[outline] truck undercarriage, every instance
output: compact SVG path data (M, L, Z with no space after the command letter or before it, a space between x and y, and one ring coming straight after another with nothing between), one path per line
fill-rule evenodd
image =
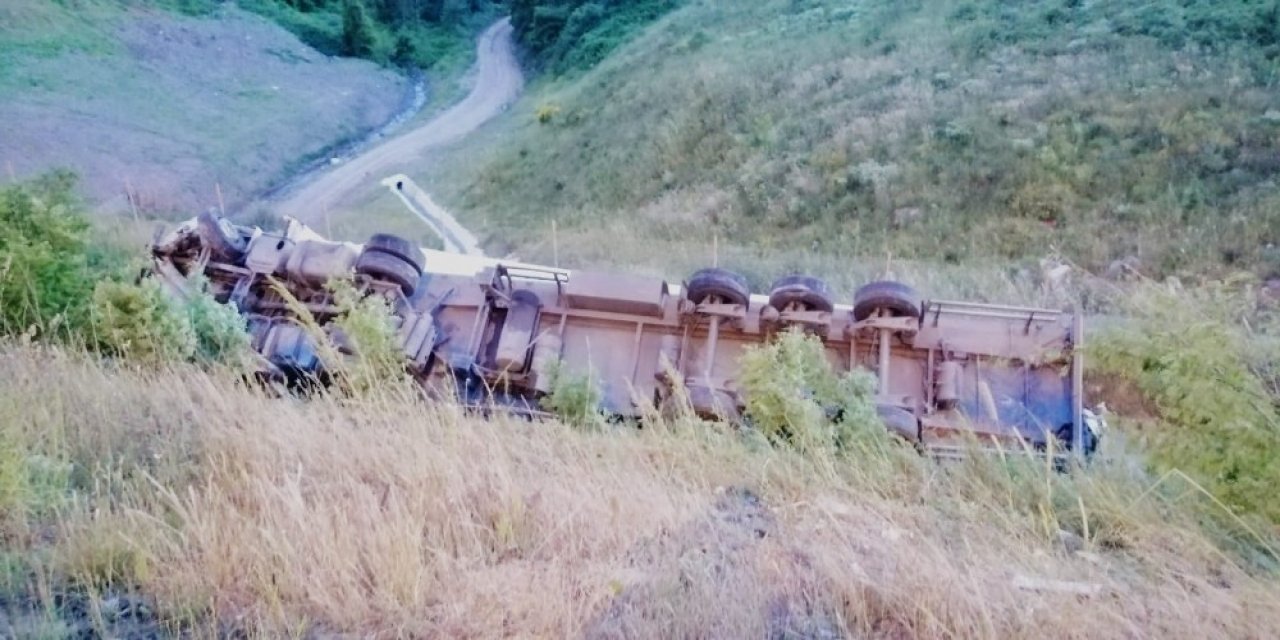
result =
M767 295L752 294L744 278L724 269L701 269L680 285L645 276L561 269L428 251L394 235L376 234L363 245L329 241L293 220L278 234L238 225L205 213L155 241L152 250L154 275L175 293L188 296L192 277L203 277L215 299L237 305L267 374L290 377L321 375L323 367L313 336L299 320L299 304L324 328L340 313L325 283L349 275L363 294L386 297L397 324L397 339L410 374L429 391L454 393L467 404L500 404L535 413L559 371L589 377L601 388L601 409L616 415L639 417L643 406L685 397L696 413L735 420L745 404L737 382L740 355L780 331L796 326L820 338L829 361L838 372L860 367L877 374L877 410L889 430L942 456L956 451L973 438L1009 447L1049 448L1088 454L1097 442L1096 418L1083 407L1082 316L1055 310L925 299L903 283L884 281L863 285L849 304L838 304L821 279L793 275L776 281Z

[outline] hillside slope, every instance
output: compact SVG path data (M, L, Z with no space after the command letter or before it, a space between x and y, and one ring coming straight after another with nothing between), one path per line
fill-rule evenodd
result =
M188 211L216 204L218 187L229 209L276 182L303 158L314 156L335 143L358 136L386 121L401 109L410 85L403 77L365 61L337 59L321 55L269 21L226 5L205 17L192 17L126 3L100 0L70 4L17 0L0 6L0 170L19 178L60 166L79 172L86 195L106 211L129 210L129 196L146 214Z
M953 264L991 262L1018 268L1055 253L1099 272L1120 258L1152 275L1246 268L1265 276L1280 273L1280 191L1273 176L1280 167L1280 10L1275 2L1086 2L1057 0L1012 4L984 1L776 0L750 3L689 2L585 74L546 80L531 90L507 126L437 164L428 177L447 204L489 232L492 246L534 258L584 262L646 263L670 270L671 257L696 253L709 262L715 235L725 256L759 279L824 257L828 267L875 255ZM557 220L562 237L550 242L550 220ZM617 236L638 240L618 247Z
M1250 555L1239 548L1249 539L1203 525L1205 502L1180 482L1159 484L1128 465L1099 465L1070 474L985 456L941 468L904 449L805 454L747 439L739 431L688 419L595 431L497 416L489 422L392 384L367 397L288 402L237 383L236 378L180 366L156 370L103 364L96 358L0 342L0 507L6 569L0 582L0 628L11 637L125 637L125 625L148 624L159 637L180 637L993 638L1274 637L1280 630L1280 589L1265 547Z

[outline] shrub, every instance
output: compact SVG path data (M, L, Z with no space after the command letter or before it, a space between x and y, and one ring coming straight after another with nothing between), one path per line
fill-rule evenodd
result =
M372 21L367 16L366 11L360 0L346 0L343 6L342 21L342 50L345 55L360 57L367 57L372 55L377 44L377 38Z
M405 358L400 348L393 314L388 301L378 295L365 295L356 288L350 278L333 279L326 285L333 295L339 314L331 323L336 332L332 337L340 349L327 351L332 354L341 352L344 356L340 362L334 362L332 356L325 363L326 371L335 374L346 393L365 394L385 386L397 384L406 380Z
M1280 524L1280 499L1274 491L1280 484L1280 414L1267 386L1268 363L1258 363L1253 353L1265 337L1246 329L1244 312L1251 307L1249 290L1232 283L1219 283L1195 290L1147 285L1135 290L1129 305L1137 320L1102 331L1089 349L1094 369L1132 382L1158 409L1158 422L1139 434L1149 448L1153 464L1162 469L1183 470L1234 511L1259 515Z
M179 300L166 293L157 282L148 280L136 285L113 281L102 281L93 291L92 302L97 345L105 353L151 364L192 361L208 364L241 365L250 347L250 339L243 319L232 304L220 304L203 291L203 281L198 279L192 283L193 294L186 300Z
M603 394L591 375L578 375L567 372L561 364L557 363L551 370L551 392L540 404L554 413L567 424L579 428L598 428L604 425L604 417L600 408Z
M558 104L552 103L547 103L538 106L535 112L535 116L539 124L550 124L560 112L561 108Z
M193 295L183 306L196 341L195 356L201 362L234 365L242 363L250 348L250 340L245 321L232 303L218 303L210 294Z
M105 280L94 289L92 299L94 321L99 345L105 352L152 364L189 360L196 355L197 339L190 320L182 307L163 291L157 283L149 280L137 285Z
M73 335L83 329L88 316L88 303L97 275L90 260L89 223L80 213L73 192L75 176L67 172L54 172L29 182L0 189L0 334L31 333Z
M822 341L795 329L778 334L770 343L749 349L741 361L741 386L745 399L747 419L772 441L786 443L805 449L832 447L846 449L858 442L879 441L889 437L877 415L874 404L876 380L868 371L854 370L844 375L836 375L826 357Z

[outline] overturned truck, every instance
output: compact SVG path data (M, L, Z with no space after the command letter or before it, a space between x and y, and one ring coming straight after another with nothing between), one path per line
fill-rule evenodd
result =
M295 378L321 375L323 366L312 337L296 316L301 303L323 328L339 312L325 283L351 274L362 293L386 297L394 314L407 368L424 387L436 393L454 393L465 404L537 412L559 371L590 376L601 388L603 410L619 416L638 416L643 406L685 397L697 413L735 419L745 403L736 384L740 354L779 331L798 326L820 338L835 369L865 368L878 376L877 410L889 429L940 456L955 453L973 437L1014 448L1026 446L1089 454L1098 440L1096 418L1082 405L1082 316L1055 310L924 299L906 284L884 281L865 284L848 305L837 303L822 280L804 275L781 278L766 295L752 294L744 278L719 267L699 270L679 286L654 277L562 269L428 251L394 235L376 234L362 245L327 240L292 219L277 233L236 225L207 212L157 239L152 248L154 275L176 292L185 292L192 277L202 276L218 301L233 303L245 317L254 349L263 356L264 374ZM281 296L280 284L294 300Z

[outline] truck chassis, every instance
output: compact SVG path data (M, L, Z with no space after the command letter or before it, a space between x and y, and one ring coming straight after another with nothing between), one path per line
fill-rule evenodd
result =
M744 278L721 268L702 269L678 285L655 277L590 271L575 271L424 250L399 237L378 233L363 245L329 241L292 219L276 233L236 225L207 212L157 239L152 246L153 274L177 295L190 295L190 279L202 275L216 300L235 304L244 317L265 374L295 379L323 373L314 339L296 315L299 303L325 328L339 312L325 283L350 274L363 294L385 296L393 312L408 371L428 390L455 393L464 403L538 412L559 371L591 378L601 389L603 411L638 418L644 409L684 397L698 414L734 420L740 416L745 400L737 385L739 356L780 331L796 326L820 338L829 361L839 372L861 367L878 375L877 410L889 430L940 455L952 455L974 438L1003 446L1053 448L1088 455L1097 444L1099 424L1083 403L1082 316L1057 310L925 299L904 283L872 282L859 289L850 304L837 303L822 280L804 275L781 278L765 296L751 293Z

